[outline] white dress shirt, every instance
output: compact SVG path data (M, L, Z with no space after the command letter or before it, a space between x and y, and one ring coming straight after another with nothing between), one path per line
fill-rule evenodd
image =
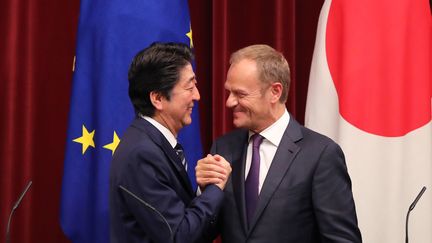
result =
M177 145L177 141L176 137L172 134L170 130L164 126L154 119L148 116L144 116L140 114L139 117L148 121L149 122L159 130L168 141L172 147L173 148Z
M260 146L259 150L260 156L259 184L259 192L260 192L274 157L283 135L285 131L290 120L290 116L286 109L285 110L284 114L274 123L258 134L264 137L263 141ZM252 157L252 142L250 138L254 133L249 130L249 144L247 149L247 153L245 169L245 181L250 169Z

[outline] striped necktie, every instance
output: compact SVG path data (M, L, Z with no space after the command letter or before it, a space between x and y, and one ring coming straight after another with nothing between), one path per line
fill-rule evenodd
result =
M177 144L174 148L181 161L181 162L187 172L187 163L184 155L184 151L182 146L180 145L182 144L177 143Z

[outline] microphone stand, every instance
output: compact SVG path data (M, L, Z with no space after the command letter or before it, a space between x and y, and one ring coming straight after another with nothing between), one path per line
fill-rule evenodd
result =
M30 180L25 189L21 194L21 195L14 205L9 216L8 222L6 230L6 243L9 243L10 241L10 228L12 217L14 212L18 207L21 201L31 186L32 184L32 180L31 182Z
M130 191L121 185L118 186L118 187L125 192L135 199L143 205L148 209L156 214L164 223L167 227L166 227L168 230L168 239L165 239L169 241L163 241L168 243L174 242L173 236L174 238L173 232L168 222L164 216L155 208L140 198L135 194Z
M414 201L410 206L407 213L406 220L405 230L406 232L405 243L408 243L408 225L410 212L412 211L423 194L426 189L426 188L424 185L423 187L417 196Z

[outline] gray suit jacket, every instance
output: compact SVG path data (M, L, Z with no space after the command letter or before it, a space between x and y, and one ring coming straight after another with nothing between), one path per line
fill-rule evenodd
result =
M212 147L212 154L219 154L232 163L233 172L225 190L225 197L218 221L218 230L221 234L223 243L240 243L244 242L257 243L273 243L290 242L297 243L320 242L361 242L361 235L358 227L350 180L342 151L338 145L330 139L298 124L292 117L285 131L261 190L255 215L249 227L247 226L244 183L245 163L248 135L248 130L239 129L227 134L215 141Z

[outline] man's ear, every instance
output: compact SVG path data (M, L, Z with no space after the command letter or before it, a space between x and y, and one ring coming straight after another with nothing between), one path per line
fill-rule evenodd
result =
M162 102L164 98L160 93L152 91L150 94L149 93L151 103L152 103L156 110L162 110L163 108L163 104Z
M272 94L271 101L274 102L279 102L280 96L281 98L283 88L282 84L278 82L275 82L271 84L271 96Z

